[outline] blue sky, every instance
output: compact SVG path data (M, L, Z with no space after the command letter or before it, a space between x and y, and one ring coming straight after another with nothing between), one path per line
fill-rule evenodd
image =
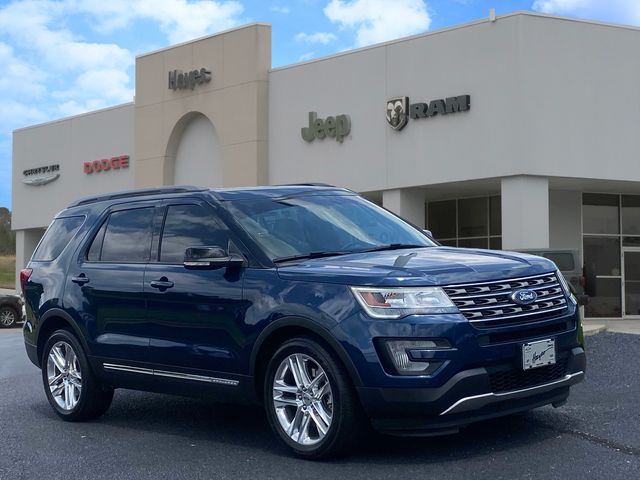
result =
M11 207L11 133L14 129L130 101L133 97L135 55L254 21L272 23L272 61L274 67L320 57L345 50L486 17L493 6L499 15L521 9L640 26L640 0L143 0L28 0L24 1L0 1L0 172L0 206ZM34 159L34 167L46 163L46 159Z

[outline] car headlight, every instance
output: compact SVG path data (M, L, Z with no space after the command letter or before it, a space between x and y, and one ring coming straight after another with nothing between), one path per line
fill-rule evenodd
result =
M457 308L442 289L438 287L413 287L387 288L365 287L351 287L354 296L369 316L382 319L395 319L414 314L434 314L459 313Z

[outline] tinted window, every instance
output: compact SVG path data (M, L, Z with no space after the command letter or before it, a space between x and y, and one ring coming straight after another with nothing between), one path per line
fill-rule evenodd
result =
M636 195L624 195L622 198L622 233L627 234L636 235L640 234L640 196Z
M160 250L160 261L168 263L183 263L185 251L188 247L197 246L216 246L228 249L229 236L225 227L220 224L213 215L212 211L198 205L173 205L168 208L162 235Z
M129 262L133 263L149 261L152 233L153 207L136 209L113 212L108 220L104 236L100 258L101 261L120 262Z
M96 236L95 236L86 258L90 261L99 261L104 237L106 229L107 222L105 221Z
M467 237L488 236L488 225L487 198L472 198L470 199L462 199L458 201L458 237ZM485 238L485 246L480 248L487 248ZM463 246L459 241L459 246Z
M607 234L619 234L619 198L617 195L603 194L588 194L586 192L583 196L583 233Z
M338 252L343 253L363 251L391 244L433 246L432 242L421 232L385 210L357 196L347 195L302 195L288 198L252 200L241 200L225 203L239 222L272 259L290 256L306 255L312 252Z
M556 253L546 252L542 255L555 263L559 270L564 271L572 271L575 267L573 254L569 253Z
M55 219L47 230L39 246L33 255L32 260L39 261L51 261L58 257L65 247L71 240L83 222L85 217L68 217Z
M452 238L456 237L456 200L451 200L447 201L430 202L428 205L428 225L435 238L439 239Z

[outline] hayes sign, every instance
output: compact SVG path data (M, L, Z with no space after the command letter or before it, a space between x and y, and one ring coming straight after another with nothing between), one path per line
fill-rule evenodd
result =
M204 83L208 83L211 79L211 72L205 68L199 68L188 72L184 72L181 70L174 70L169 72L168 77L168 89L177 90L189 89L193 90L196 86Z
M386 112L386 117L389 124L394 130L402 130L408 122L409 118L413 119L426 118L453 113L461 112L470 110L470 95L461 95L444 99L438 99L427 102L409 103L409 98L405 96L393 98L387 101Z

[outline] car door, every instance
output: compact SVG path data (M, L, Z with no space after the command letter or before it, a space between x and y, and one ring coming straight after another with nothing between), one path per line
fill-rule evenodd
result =
M112 363L116 360L135 361L146 361L149 341L146 329L146 306L143 290L144 271L151 254L153 218L156 206L153 202L140 203L119 205L108 210L97 223L90 242L79 250L77 260L69 268L65 293L67 306L74 309L87 334L93 356L98 357L104 363Z
M189 247L200 246L218 246L228 250L236 245L229 230L218 217L214 208L203 201L182 199L166 202L165 211L157 257L146 268L144 283L148 314L151 360L166 371L195 371L239 372L238 358L244 341L243 323L246 304L242 297L242 287L245 267L209 269L187 269L184 265L185 250Z

